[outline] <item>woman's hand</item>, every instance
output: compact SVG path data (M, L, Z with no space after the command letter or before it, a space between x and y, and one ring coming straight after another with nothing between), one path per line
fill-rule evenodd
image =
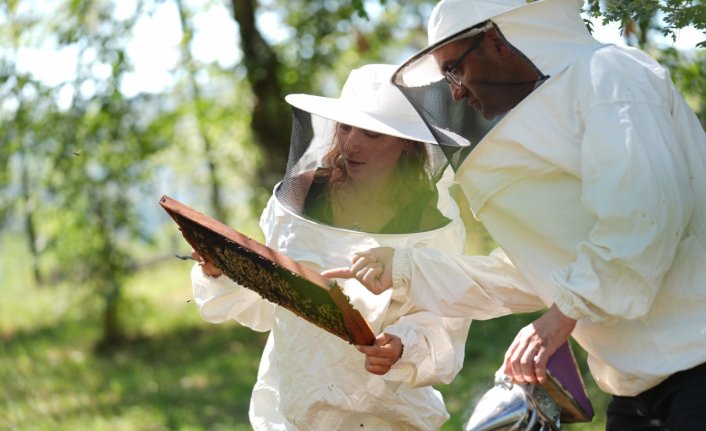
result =
M349 268L336 268L322 271L321 275L328 278L354 278L362 284L371 292L375 294L379 294L392 287L392 261L394 249L390 247L378 247L361 252L355 253L352 259L352 266Z
M196 260L201 267L204 274L211 277L219 277L222 275L222 271L215 266L212 262L206 260L196 251L192 249L191 255L194 260Z
M374 344L371 346L356 346L359 351L366 355L365 367L368 372L379 375L383 375L388 372L401 356L403 351L403 345L401 339L394 335L383 333L376 337Z

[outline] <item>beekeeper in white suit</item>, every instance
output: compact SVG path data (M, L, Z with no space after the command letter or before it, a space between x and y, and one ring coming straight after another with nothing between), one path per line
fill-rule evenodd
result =
M398 89L389 82L396 65L368 65L352 71L338 99L298 94L285 98L295 109L289 162L284 180L277 187L259 221L268 245L317 271L347 264L355 251L377 246L409 248L426 247L461 253L466 235L456 207L448 192L452 173L428 129ZM249 413L251 424L255 430L437 430L449 417L440 393L430 385L450 383L462 366L470 318L445 318L417 308L407 299L398 297L393 291L375 296L353 279L343 284L343 290L378 335L374 347L353 346L224 277L209 261L194 266L192 273L194 298L204 319L216 324L231 319L257 331L270 331L252 396ZM366 205L374 198L376 205Z
M448 152L459 182L472 210L510 260L457 256L431 249L377 249L354 256L352 268L325 272L330 277L356 276L378 293L393 284L395 294L442 315L486 318L517 311L517 293L525 307L528 293L540 298L549 311L519 333L505 355L504 372L519 382L543 382L548 358L571 334L588 353L590 370L601 389L615 396L608 409L607 430L694 430L706 427L706 138L703 127L675 89L666 70L641 50L601 43L591 37L580 15L581 0L544 0L527 4L521 0L443 0L435 7L428 25L429 46L404 63L392 78L425 119L440 145L453 149L455 137L472 135L466 120L479 114L493 126L487 134L476 133L471 154ZM517 269L528 281L518 292L503 279Z

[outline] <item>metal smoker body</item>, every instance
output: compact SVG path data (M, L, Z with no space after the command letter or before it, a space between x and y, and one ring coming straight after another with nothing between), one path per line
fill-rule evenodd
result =
M549 361L547 369L548 382L542 385L522 384L513 384L507 376L500 372L496 374L494 386L484 394L476 405L464 431L559 431L562 423L590 422L594 413L570 346L567 342L559 348Z
M494 387L485 393L476 406L465 428L466 431L556 431L560 429L560 409L548 394L540 386L513 384L505 375L497 375Z

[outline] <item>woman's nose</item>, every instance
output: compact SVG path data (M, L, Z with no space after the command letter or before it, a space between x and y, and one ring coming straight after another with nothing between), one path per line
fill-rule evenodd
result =
M362 144L365 137L361 130L353 127L347 135L344 141L344 148L347 153L354 153L360 150Z

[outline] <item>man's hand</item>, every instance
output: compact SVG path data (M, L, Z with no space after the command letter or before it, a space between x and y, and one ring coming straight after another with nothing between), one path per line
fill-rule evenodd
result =
M349 268L336 268L323 271L321 275L328 278L354 278L362 284L370 291L375 294L379 294L392 287L392 258L394 253L394 249L390 247L378 247L362 252L355 253L352 259L352 266Z
M376 337L375 343L371 346L356 346L359 351L366 355L365 367L368 372L379 375L385 375L401 356L403 351L403 345L400 338L394 335L383 333Z
M576 325L576 320L569 318L559 311L555 304L546 313L529 325L520 330L504 357L504 373L518 383L542 384L546 382L546 366L549 359L568 338Z
M206 260L196 251L192 249L191 257L196 260L201 267L204 274L211 277L219 277L222 275L222 271L215 266L212 262Z

